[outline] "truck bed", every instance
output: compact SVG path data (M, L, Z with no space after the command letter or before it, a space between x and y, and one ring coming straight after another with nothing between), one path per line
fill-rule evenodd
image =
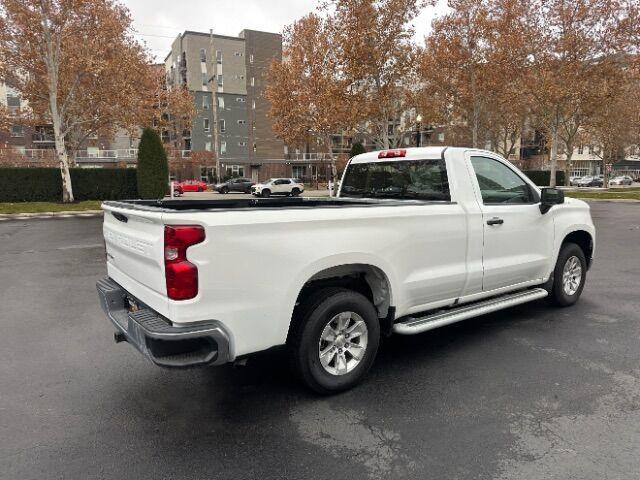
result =
M323 198L285 197L283 198L269 198L209 200L138 200L104 201L103 205L119 208L160 212L171 212L182 211L187 212L228 210L233 209L265 209L284 208L291 209L357 207L414 205L452 203L450 202L401 199L341 198Z

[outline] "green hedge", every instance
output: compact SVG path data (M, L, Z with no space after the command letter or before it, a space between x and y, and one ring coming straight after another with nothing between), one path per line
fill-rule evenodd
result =
M550 171L542 170L533 170L531 171L524 171L522 172L530 178L537 186L550 186ZM564 185L564 177L565 179L564 171L556 171L556 185L560 186Z
M0 168L0 202L17 202L40 201L60 202L62 198L62 187L60 170L56 168ZM138 197L137 188L136 169L115 168L95 169L73 168L70 171L74 196L76 201L91 200L112 200Z

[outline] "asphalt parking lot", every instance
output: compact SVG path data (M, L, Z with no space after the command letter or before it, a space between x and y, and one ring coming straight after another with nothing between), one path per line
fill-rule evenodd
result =
M290 378L285 359L277 353L264 355L245 366L183 371L164 371L147 362L127 344L113 344L111 327L99 308L94 283L106 273L99 217L1 222L0 227L1 361L0 366L0 479L321 479L403 478L464 479L632 479L640 472L640 205L602 202L591 204L599 235L597 256L580 303L562 311L537 302L412 337L393 337L383 343L378 359L364 385L336 397L316 397Z

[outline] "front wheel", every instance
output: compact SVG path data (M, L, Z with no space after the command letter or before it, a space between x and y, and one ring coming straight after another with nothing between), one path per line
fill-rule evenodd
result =
M221 194L227 194L229 191L230 190L226 187L223 187L220 191Z
M291 195L295 197L300 195L301 192L300 191L298 188L293 188L291 192Z
M565 243L560 250L553 275L553 282L550 288L548 288L550 300L557 305L564 307L575 304L579 299L585 284L587 268L586 258L583 251L577 244L571 243Z
M267 189L263 189L261 193L261 196L264 197L270 197L271 193L271 191Z
M371 302L361 294L344 288L326 288L317 291L301 303L295 312L288 343L293 368L301 380L310 388L321 394L328 394L346 390L360 382L374 362L379 343L380 327L376 311Z

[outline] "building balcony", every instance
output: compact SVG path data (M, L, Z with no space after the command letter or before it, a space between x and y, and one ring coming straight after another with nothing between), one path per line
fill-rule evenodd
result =
M116 163L121 162L132 163L137 160L138 149L133 148L131 149L124 149L108 150L96 149L80 150L76 152L75 157L76 162L80 164L85 163L94 163L98 162L103 163Z
M314 162L331 161L331 156L327 153L317 153L289 153L284 155L284 160L291 162Z

